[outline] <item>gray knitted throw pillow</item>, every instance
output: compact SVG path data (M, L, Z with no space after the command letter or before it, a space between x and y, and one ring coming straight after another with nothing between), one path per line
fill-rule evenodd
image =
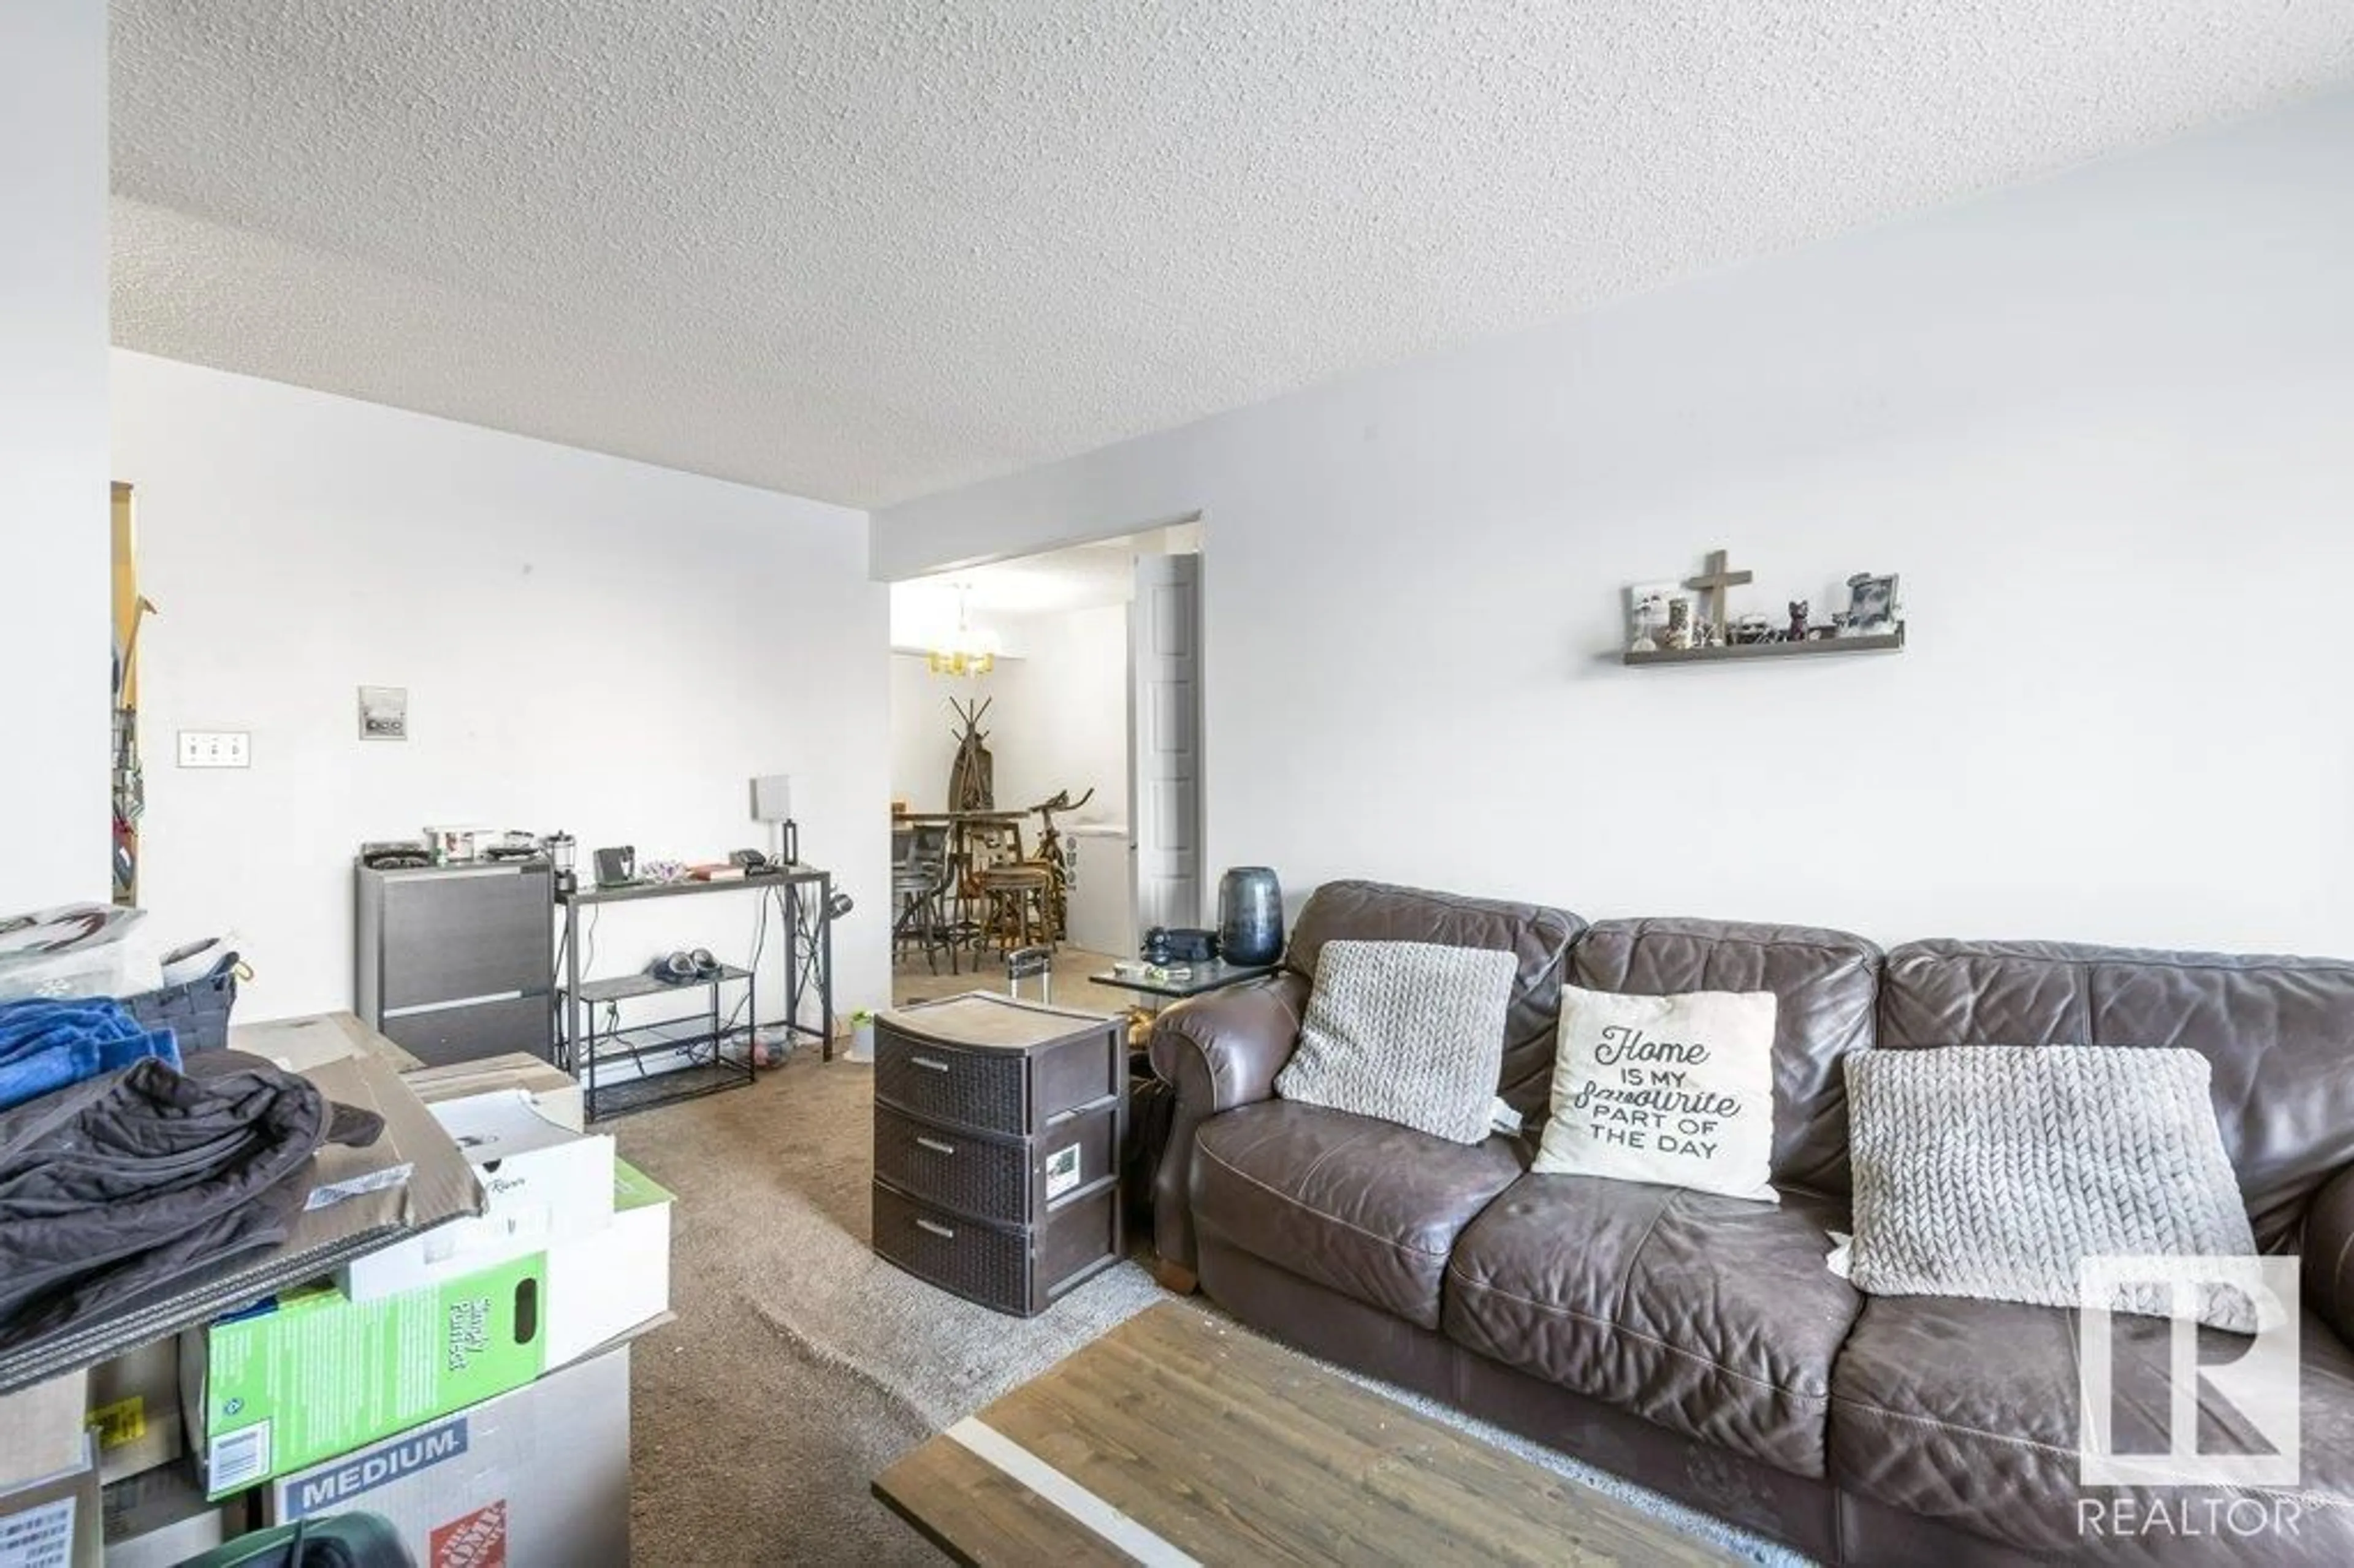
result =
M1860 1051L1844 1060L1850 1124L1854 1227L1849 1277L1859 1289L1881 1295L1946 1295L2063 1307L2079 1305L2079 1261L2102 1255L2252 1257L2255 1243L2210 1099L2208 1062L2194 1051L2174 1048L1975 1046ZM2238 1333L2257 1331L2260 1298L2228 1285L2199 1288L2197 1319ZM2166 1287L2121 1289L2113 1309L2173 1316Z
M1487 1137L1502 1056L1507 1009L1518 962L1511 951L1405 942L1333 940L1321 948L1297 1048L1274 1086L1281 1097L1384 1119L1460 1143L1478 1144Z

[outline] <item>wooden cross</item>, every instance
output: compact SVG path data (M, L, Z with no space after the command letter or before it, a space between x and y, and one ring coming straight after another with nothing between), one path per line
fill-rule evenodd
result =
M1705 571L1701 575L1684 581L1681 586L1701 594L1701 620L1724 630L1728 625L1729 590L1732 587L1746 585L1753 581L1753 573L1747 570L1732 571L1727 569L1727 552L1719 548L1707 556Z

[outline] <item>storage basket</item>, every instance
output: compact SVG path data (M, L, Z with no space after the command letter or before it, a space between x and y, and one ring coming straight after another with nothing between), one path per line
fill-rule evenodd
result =
M236 998L239 956L233 953L224 957L212 971L197 980L121 999L123 1006L143 1027L173 1029L181 1053L227 1046L229 1015Z

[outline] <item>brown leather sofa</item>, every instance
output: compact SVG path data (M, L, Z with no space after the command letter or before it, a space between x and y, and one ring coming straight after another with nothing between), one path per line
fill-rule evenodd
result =
M1890 951L1833 930L1667 919L1585 922L1565 911L1353 882L1325 885L1305 907L1278 973L1163 1012L1150 1041L1154 1068L1177 1087L1176 1124L1155 1181L1154 1236L1165 1279L1201 1287L1235 1315L1308 1351L1433 1395L1829 1563L1975 1564L2038 1561L2354 1563L2354 964L2168 954L2034 943L1916 942ZM2078 1488L2076 1314L2055 1308L1941 1298L1864 1297L1825 1266L1832 1229L1845 1230L1849 1177L1842 1058L1853 1051L1975 1044L2190 1046L2210 1058L2218 1117L2263 1249L2304 1254L2302 1492L2287 1498L2215 1488ZM1380 1121L1275 1098L1322 942L1336 938L1408 939L1511 949L1520 959L1498 1092L1535 1124L1546 1104L1561 984L1638 993L1765 989L1777 994L1776 1207L1598 1178L1527 1175L1531 1143L1500 1136L1468 1148ZM2164 1451L2168 1324L2115 1319L2119 1447ZM2262 1440L2200 1382L2201 1451L2244 1451ZM2203 1361L2233 1361L2247 1341L2200 1329Z

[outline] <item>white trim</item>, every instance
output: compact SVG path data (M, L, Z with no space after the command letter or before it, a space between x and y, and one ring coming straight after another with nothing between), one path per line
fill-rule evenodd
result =
M977 1418L968 1417L949 1427L945 1434L1074 1519L1108 1544L1150 1568L1201 1568L1198 1561Z

